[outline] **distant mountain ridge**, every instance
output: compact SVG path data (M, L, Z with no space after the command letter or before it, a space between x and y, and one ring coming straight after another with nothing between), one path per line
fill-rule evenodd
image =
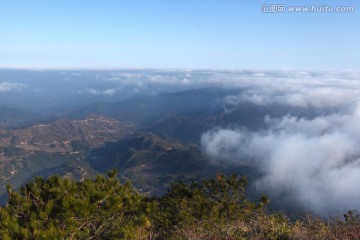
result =
M12 127L16 127L36 119L40 116L37 114L25 111L12 107L10 107L2 105L1 107L0 105L0 128Z
M305 108L299 107L291 107L278 104L266 105L260 105L249 102L240 102L237 104L231 104L226 101L226 97L240 94L243 89L239 88L228 89L230 88L210 87L182 91L180 92L159 94L154 96L140 96L134 97L118 102L108 103L104 102L87 105L69 113L64 117L68 119L81 119L92 113L108 116L121 121L129 121L134 123L140 128L151 131L161 135L166 134L187 141L187 140L198 141L203 132L216 127L231 127L235 126L244 127L251 129L263 128L265 116L277 117L281 117L290 113L295 116L314 116L315 114Z
M204 112L210 112L215 111L221 107L223 103L223 98L235 90L224 89L223 88L213 88L195 89L172 93L164 93L153 96L137 96L118 102L109 103L103 102L90 104L68 114L67 113L67 118L72 119L81 119L88 115L93 113L101 115L105 115L119 120L128 121L132 121L138 124L148 126L152 124L160 118L169 118L181 114L190 114L199 111Z
M72 121L64 120L58 120L54 122L46 124L38 124L14 130L3 130L0 136L0 146L5 147L11 146L27 150L50 152L70 152L74 150L71 144L76 141L78 142L82 142L89 147L95 147L108 141L112 141L128 134L129 131L134 128L134 125L130 123L122 122L107 117L95 115L91 115L82 120L76 120Z
M82 165L82 161L92 149L99 147L108 142L114 142L131 133L134 129L134 124L127 122L122 122L103 116L91 115L84 119L71 121L65 120L58 120L51 123L43 124L37 124L17 129L0 129L0 175L3 177L0 180L0 189L4 189L5 185L10 182L16 187L31 176L44 170L49 168L53 168L70 161Z

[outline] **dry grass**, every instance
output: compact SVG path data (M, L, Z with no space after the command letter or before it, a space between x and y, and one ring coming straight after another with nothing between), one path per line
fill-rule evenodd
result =
M360 239L360 222L351 223L335 220L331 222L326 222L317 217L309 216L304 220L292 222L283 215L262 215L249 221L238 220L220 224L216 223L212 225L208 223L204 223L200 222L191 226L177 226L176 230L169 239L174 240L242 240L246 239L253 240L311 240L353 240Z

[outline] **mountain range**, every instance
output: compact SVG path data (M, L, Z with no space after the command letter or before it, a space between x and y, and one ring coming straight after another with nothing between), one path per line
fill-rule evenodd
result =
M18 124L22 123L20 127L5 128L6 123L0 131L0 172L2 177L0 181L1 193L5 193L5 184L10 183L17 187L35 175L47 176L51 174L57 174L80 180L87 176L94 176L98 173L103 173L112 168L117 168L119 172L119 177L122 181L131 180L140 191L151 194L163 194L172 182L181 181L192 181L202 178L212 177L219 172L228 173L235 172L250 176L258 174L254 165L245 164L234 167L221 164L216 164L202 152L200 140L202 134L207 131L219 127L242 127L250 129L260 129L264 127L264 117L270 114L275 117L284 115L289 112L303 114L302 109L290 109L280 105L270 106L261 106L250 103L230 104L225 101L226 96L237 94L243 89L211 88L192 89L173 93L164 93L151 96L136 96L117 102L101 102L88 104L71 111L57 113L57 120L43 116L5 107L0 109L5 112L9 108L15 114L2 116L12 116L13 120L9 122Z

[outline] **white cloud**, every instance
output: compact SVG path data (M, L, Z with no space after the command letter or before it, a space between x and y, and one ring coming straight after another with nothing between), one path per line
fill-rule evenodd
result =
M220 86L234 89L241 88L246 91L239 96L235 95L232 103L248 102L252 102L259 105L268 105L274 103L287 104L292 106L309 107L321 107L325 104L333 106L338 106L343 104L349 96L348 94L360 96L356 89L360 89L360 72L352 71L301 71L279 70L242 70L232 71L210 70L119 70L111 73L102 79L117 84L121 87L140 85L147 89L166 91L166 88L175 88L179 90L184 89L211 86ZM320 96L318 101L310 101L309 98L314 100L316 96Z
M113 96L117 91L116 89L112 89L100 90L92 89L88 89L87 92L93 95L102 95Z
M16 83L4 82L0 82L0 92L7 92L15 90L20 90L26 87L26 85L21 83L18 83L14 82Z
M105 95L107 95L111 96L115 94L116 93L116 89L106 89L108 90L104 90L102 93Z
M330 107L341 108L350 104L352 104L360 99L360 82L358 86L354 86L354 84L344 85L342 87L336 86L329 86L319 85L318 83L314 84L311 82L305 82L301 84L291 85L284 81L281 86L276 86L275 84L267 85L265 83L263 87L255 85L245 90L239 94L226 97L225 100L228 104L236 105L240 103L249 102L259 105L265 105L276 104L287 105L295 107L307 107L321 108Z
M307 210L311 210L322 215L326 214L341 213L351 209L360 209L360 148L360 75L355 72L345 72L341 73L333 72L263 72L256 74L256 81L250 82L243 79L239 85L245 86L239 93L229 96L224 99L227 104L234 105L251 102L256 105L268 106L271 111L271 105L276 104L322 110L322 114L312 118L298 117L287 115L279 118L265 117L263 127L261 131L241 129L214 129L203 134L201 140L203 151L215 161L230 164L252 163L262 173L262 177L255 184L258 190L262 192L267 192L282 199L286 198L291 204L295 203Z
M257 188L261 191L268 191L274 195L285 196L306 209L310 209L319 214L333 213L338 211L342 212L352 209L360 209L360 189L358 185L360 181L360 120L357 107L352 113L345 115L334 114L327 116L319 116L311 120L286 116L280 119L267 118L266 121L269 126L268 130L264 132L251 132L240 130L219 129L207 132L203 135L201 140L205 153L214 159L232 164L240 164L249 160L259 168L264 175L257 183Z

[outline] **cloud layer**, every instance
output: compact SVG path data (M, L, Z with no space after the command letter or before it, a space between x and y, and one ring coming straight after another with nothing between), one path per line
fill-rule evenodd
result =
M228 104L238 104L244 102L251 102L265 106L273 104L287 102L293 106L322 106L329 103L333 106L343 107L350 95L360 95L355 89L360 89L359 84L356 80L360 79L360 72L352 71L300 71L278 70L238 70L234 71L218 70L186 70L164 69L131 69L109 70L68 70L64 69L56 70L36 69L32 70L12 70L0 69L0 99L2 93L11 91L19 94L10 99L5 97L1 99L2 103L21 106L25 108L38 108L45 102L52 106L64 104L69 99L76 98L78 102L84 102L89 99L96 100L116 101L137 95L153 95L163 92L174 92L188 89L219 86L233 89L240 88L245 92L241 95L234 95L227 98ZM316 99L316 95L323 95L320 101L309 101L309 99ZM26 95L14 90L24 89L26 87ZM331 95L335 93L339 96Z
M279 118L265 117L263 130L255 131L249 131L245 129L214 129L202 134L201 142L205 153L215 161L230 164L254 164L263 176L255 183L258 190L298 205L304 209L311 210L320 215L339 213L352 209L360 209L360 107L359 80L350 78L342 80L338 77L312 81L307 78L303 81L283 80L282 84L259 81L237 95L225 97L225 103L232 105L248 102L259 105L271 107L275 104L312 109L325 110L320 114L312 118L298 117L287 115ZM326 112L325 109L333 109Z

